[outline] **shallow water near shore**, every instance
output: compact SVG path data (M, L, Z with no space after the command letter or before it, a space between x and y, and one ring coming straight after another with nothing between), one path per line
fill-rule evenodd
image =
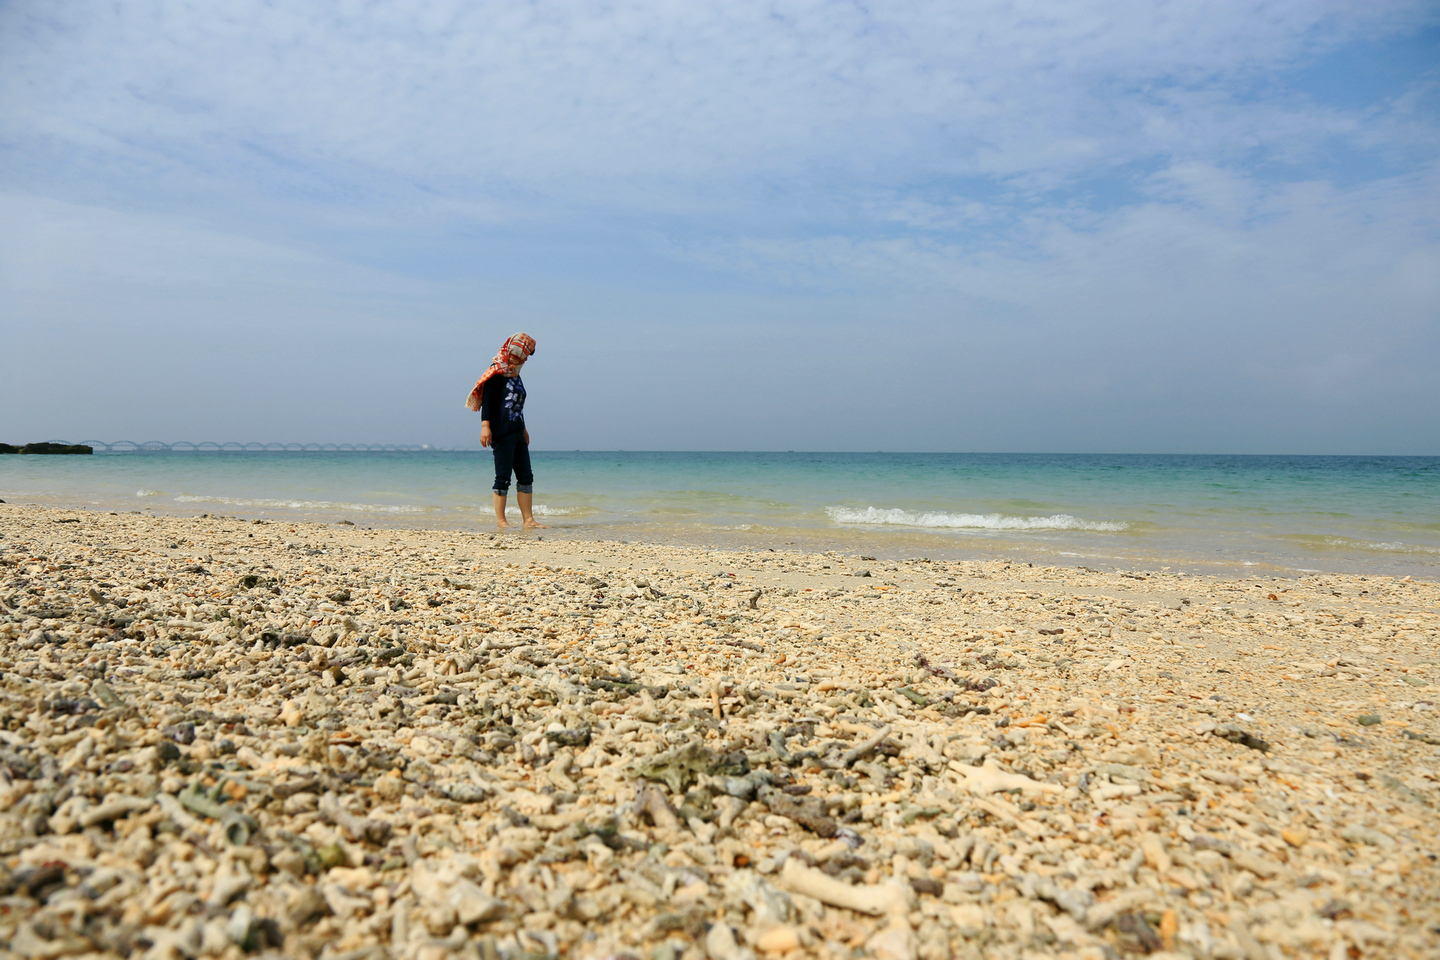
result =
M1192 571L1293 573L1311 570L1440 577L1440 457L1369 457L941 454L564 452L536 450L537 510L554 538L603 538L733 548L833 549L888 557L993 558L1123 569L1168 566ZM213 513L258 518L351 522L368 526L490 530L490 455L486 450L412 452L121 453L79 457L6 456L0 459L0 498L9 502L163 514Z

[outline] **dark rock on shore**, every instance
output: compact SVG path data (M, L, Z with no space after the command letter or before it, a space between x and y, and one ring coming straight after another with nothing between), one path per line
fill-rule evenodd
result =
M0 443L0 454L93 454L93 448L87 445L71 445L48 442L26 444L22 446Z

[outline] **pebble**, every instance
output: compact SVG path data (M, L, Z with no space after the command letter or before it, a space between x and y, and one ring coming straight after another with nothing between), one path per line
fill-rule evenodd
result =
M889 561L866 568L839 554L747 552L276 522L77 513L5 505L0 529L0 939L17 955L375 957L779 958L1110 957L1428 956L1440 915L1435 804L1440 795L1434 697L1440 593L1433 582L1319 574L1298 580L1137 577L992 562Z

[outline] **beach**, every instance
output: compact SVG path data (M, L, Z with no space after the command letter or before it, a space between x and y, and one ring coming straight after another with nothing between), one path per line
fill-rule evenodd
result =
M556 539L623 541L730 550L763 547L938 560L1002 560L1109 570L1293 576L1317 572L1440 578L1440 457L1360 457L1036 454L648 452L536 450L536 509ZM489 451L457 451L100 453L89 457L0 456L0 498L11 504L191 517L201 513L239 514L253 519L331 524L346 520L365 527L483 532L493 528Z
M1015 957L1433 957L1440 923L1436 803L1440 800L1440 588L1434 580L1360 574L1209 576L985 559L900 559L755 542L732 549L515 532L390 529L256 517L169 516L0 504L0 847L6 896L0 936L14 955L486 958Z

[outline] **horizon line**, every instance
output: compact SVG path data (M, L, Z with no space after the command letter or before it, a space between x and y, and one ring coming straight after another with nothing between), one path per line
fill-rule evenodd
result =
M1003 456L1186 457L1275 458L1296 457L1415 459L1440 459L1440 454L1410 453L1190 452L1087 451L919 450L727 449L661 449L531 447L538 453L628 454L712 454L788 455ZM269 442L201 441L85 441L75 444L70 441L53 440L46 442L69 445L104 446L106 454L220 453L483 453L488 448L408 443ZM108 449L120 443L128 445L126 449ZM188 449L173 449L182 444Z

